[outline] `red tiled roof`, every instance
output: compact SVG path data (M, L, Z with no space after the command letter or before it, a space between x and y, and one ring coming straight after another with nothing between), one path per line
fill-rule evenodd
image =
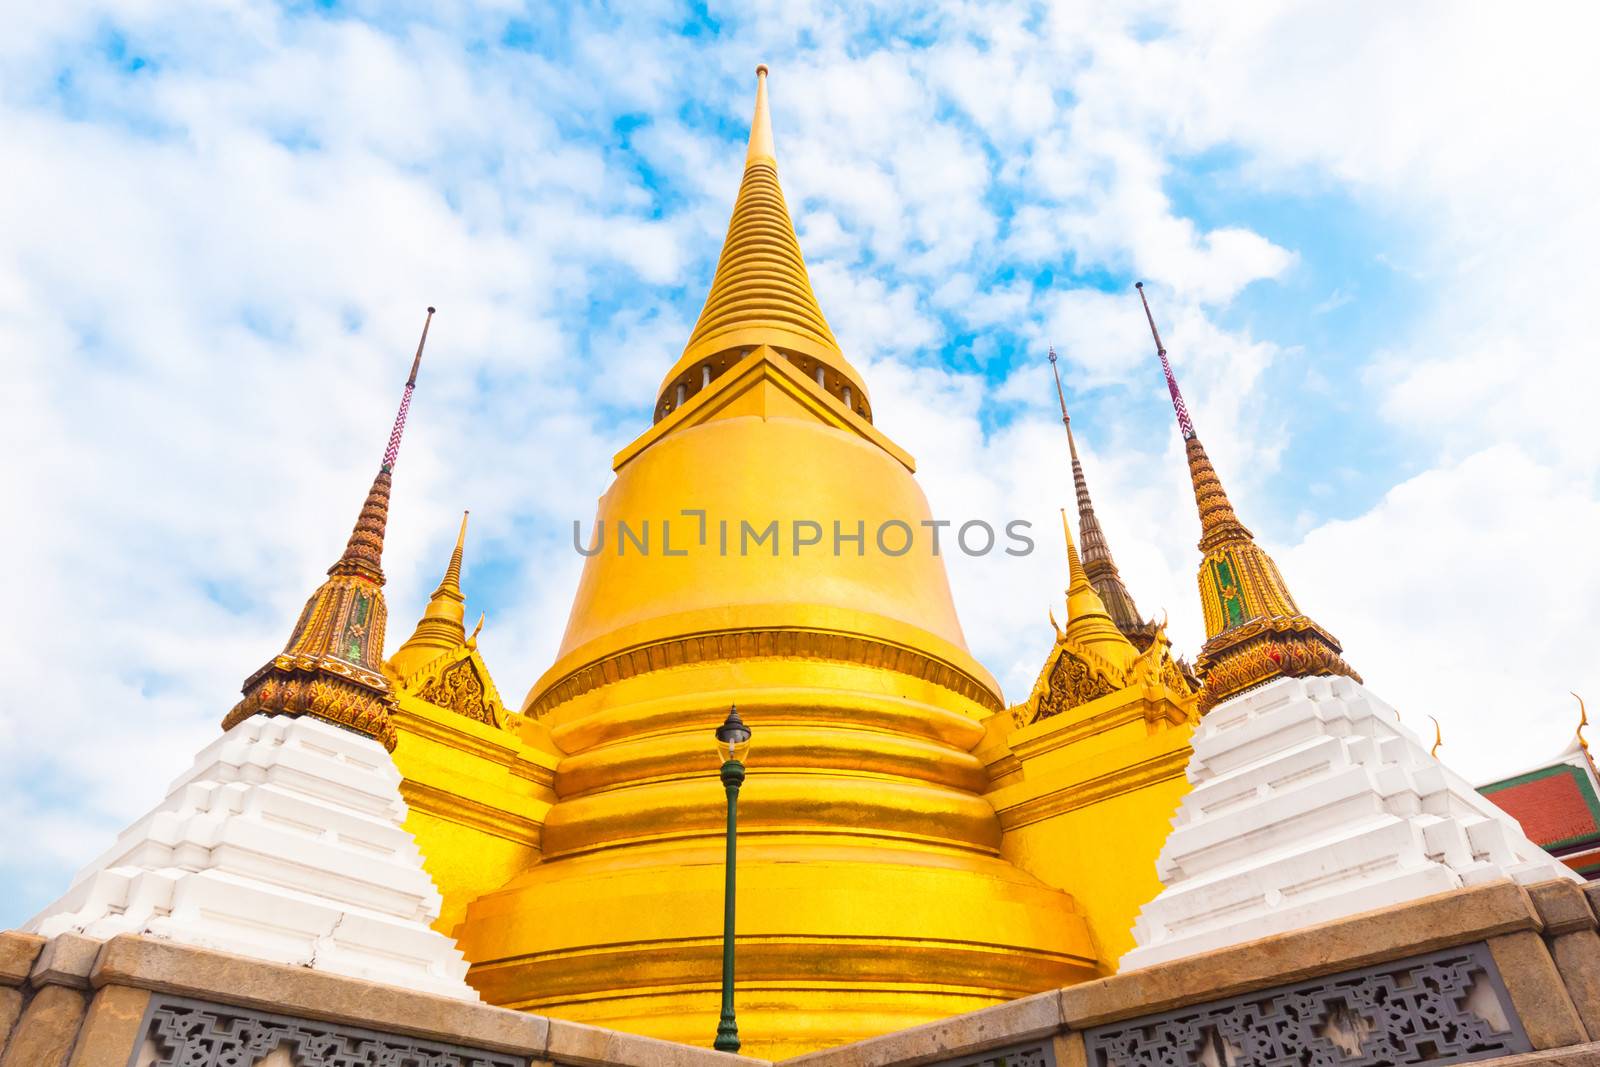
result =
M1596 818L1595 801L1578 768L1564 765L1556 766L1503 784L1486 787L1483 794L1516 819L1530 839L1541 846L1575 843L1589 837L1600 837L1600 821Z

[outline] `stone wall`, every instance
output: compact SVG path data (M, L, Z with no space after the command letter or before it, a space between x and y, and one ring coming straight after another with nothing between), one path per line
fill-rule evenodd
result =
M1499 881L1037 995L914 1029L787 1060L783 1067L1196 1067L1484 1063L1600 1067L1600 887L1553 881L1530 888ZM226 1064L290 1067L421 1062L459 1067L771 1067L762 1061L127 934L102 942L69 933L50 940L8 932L0 940L0 1067L155 1067Z
M1574 883L1553 882L1527 890L1505 880L1282 934L1031 997L930 1025L788 1060L783 1067L1195 1067L1486 1063L1600 1066L1600 1007L1600 949L1593 898ZM1448 983L1465 975L1466 988L1452 989Z
M210 1067L236 1063L275 1067L342 1067L346 1064L426 1063L457 1067L765 1067L759 1061L302 968L267 963L141 936L125 935L102 942L69 933L48 941L11 931L0 935L0 1067Z

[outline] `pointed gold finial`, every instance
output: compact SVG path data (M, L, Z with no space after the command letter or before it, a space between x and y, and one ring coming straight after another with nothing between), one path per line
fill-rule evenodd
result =
M1589 745L1583 734L1583 730L1588 724L1586 708L1582 697L1575 692L1568 692L1578 700L1580 707L1580 721L1577 728L1576 737L1578 744L1585 753L1589 753Z
M764 63L755 68L758 81L756 100L746 159L746 167L757 162L766 162L776 165L775 151L767 93L767 82L768 68Z
M1439 722L1436 717L1429 715L1435 726L1436 734L1434 742L1430 751L1430 756L1437 759L1437 753L1442 744L1442 732Z
M1077 551L1064 508L1060 508L1060 513L1068 559L1069 575L1069 594L1092 588Z
M1113 623L1102 600L1089 580L1077 551L1065 510L1060 510L1068 561L1068 586L1066 592L1067 622L1062 634L1063 640L1078 647L1088 649L1115 665L1118 670L1126 670L1137 656L1138 651Z
M439 586L439 591L450 589L460 594L460 577L465 538L469 514L469 510L464 510L457 541L445 574Z
M757 68L756 98L743 176L708 296L682 355L662 381L655 408L655 421L664 419L746 355L764 345L783 355L789 363L828 392L871 422L871 404L862 377L846 360L817 301L778 178L765 67Z
M402 680L424 667L442 654L462 647L466 642L464 623L464 595L460 586L460 579L469 512L464 511L458 537L444 575L433 593L412 635L389 659L389 666Z

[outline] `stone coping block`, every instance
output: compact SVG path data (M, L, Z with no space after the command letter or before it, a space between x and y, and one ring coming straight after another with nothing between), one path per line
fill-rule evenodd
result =
M101 940L67 932L47 942L38 956L29 977L30 984L37 988L47 985L60 985L86 990L90 988L89 978L103 944Z
M0 932L0 985L11 986L20 985L29 977L35 962L46 943L45 939L37 935L15 931Z
M1321 975L1368 966L1519 931L1541 931L1542 924L1529 896L1511 880L1499 880L1191 956L1061 989L1063 1020L1070 1027L1079 1029L1245 993Z
M1059 991L1054 990L873 1038L780 1061L783 1067L903 1067L972 1054L1055 1034L1064 1025Z
M1539 1051L1478 1062L1472 1067L1600 1067L1600 1042L1591 1042L1558 1049Z
M548 1041L544 1054L546 1060L563 1066L586 1067L771 1067L771 1062L552 1018L548 1022Z
M580 1067L770 1067L770 1062L688 1046L303 968L270 963L138 935L120 935L103 943L89 979L94 988L129 987L291 1016L445 1041L453 1044L528 1056L535 1065L548 1061Z
M548 1021L542 1017L310 969L266 962L139 935L119 935L105 942L89 979L95 988L125 986L322 1021L346 1023L370 1029L445 1040L461 1045L539 1056L548 1038Z
M1562 880L1555 880L1526 887L1545 928L1544 932L1547 937L1559 936L1597 927L1596 917L1583 885Z

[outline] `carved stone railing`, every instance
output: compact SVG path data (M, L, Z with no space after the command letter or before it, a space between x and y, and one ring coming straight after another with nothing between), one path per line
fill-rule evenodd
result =
M376 1032L353 1026L291 1018L250 1009L155 994L146 1010L142 1041L134 1050L127 1067L229 1067L264 1063L272 1053L281 1052L294 1067L529 1067L529 1057L460 1047L435 1040Z
M1533 1049L1486 945L1477 943L1359 970L1345 972L1092 1028L1084 1034L1089 1067L1244 1067L1397 1067L1416 1064L1444 1065L1505 1056Z

